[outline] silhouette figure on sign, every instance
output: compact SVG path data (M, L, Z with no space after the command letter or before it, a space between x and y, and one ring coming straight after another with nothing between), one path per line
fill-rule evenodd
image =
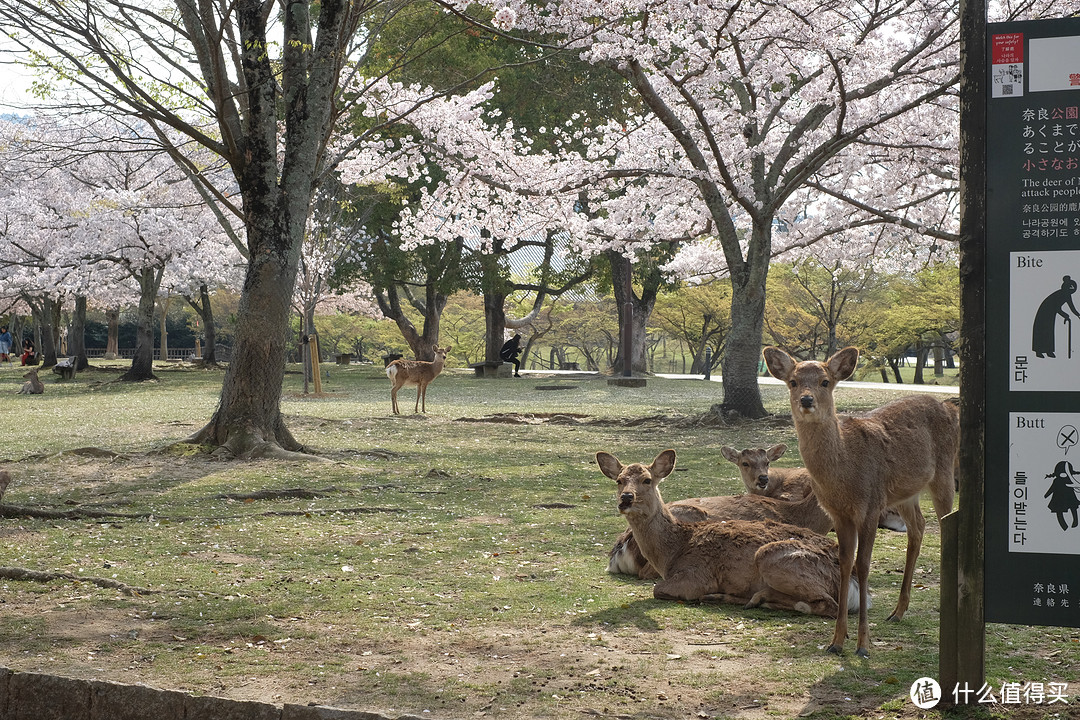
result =
M1063 530L1067 530L1068 526L1065 517L1065 511L1071 511L1072 525L1075 529L1078 525L1078 508L1080 508L1080 500L1076 493L1076 488L1080 487L1074 480L1076 472L1068 461L1057 462L1054 473L1046 476L1053 479L1051 486L1044 496L1050 498L1049 509L1056 514L1059 524Z
M1057 315L1063 317L1069 332L1069 354L1071 358L1071 317L1062 309L1066 303L1073 314L1080 318L1080 311L1073 305L1072 295L1077 291L1077 283L1067 274L1063 279L1060 289L1054 292L1041 302L1034 319L1032 337L1032 349L1039 358L1047 357L1055 358L1055 327Z

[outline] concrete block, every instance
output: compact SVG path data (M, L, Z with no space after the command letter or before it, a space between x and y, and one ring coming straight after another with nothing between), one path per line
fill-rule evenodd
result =
M9 679L13 672L7 668L0 667L0 719L7 718L8 692L8 687Z
M348 710L322 706L313 706L285 704L282 713L282 720L392 720L385 715L364 711Z
M186 695L180 692L160 690L142 685L125 685L111 682L93 681L89 683L91 698L90 720L184 720Z
M7 712L3 720L90 720L91 695L89 685L85 681L27 672L18 672L11 675L8 682Z
M282 710L274 705L248 701L238 701L221 698L209 697L187 697L185 705L186 713L183 717L187 720L281 720Z

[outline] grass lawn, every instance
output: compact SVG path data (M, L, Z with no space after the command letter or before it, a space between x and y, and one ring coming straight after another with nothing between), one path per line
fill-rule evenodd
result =
M304 396L301 374L290 367L281 405L292 433L318 457L308 461L235 462L214 458L179 442L207 422L217 403L222 371L160 365L158 383L115 383L123 365L99 362L67 384L44 372L45 395L15 395L22 374L0 366L0 392L10 393L0 420L3 462L14 479L0 507L0 666L80 677L103 678L239 699L316 704L445 718L579 718L583 716L681 718L938 718L941 712L917 710L907 696L916 678L937 676L939 533L928 499L922 507L929 520L910 610L901 622L887 623L902 575L905 535L880 530L872 570L871 657L824 655L834 623L820 617L718 604L681 604L653 600L651 582L606 574L607 552L625 523L616 510L614 487L592 461L597 449L646 463L669 446L678 452L678 470L661 486L666 499L742 492L737 469L720 455L720 446L789 445L780 466L800 463L783 386L763 386L765 404L778 417L726 425L701 422L704 413L722 398L720 383L652 378L644 388L613 388L602 378L573 376L475 379L470 371L448 370L429 387L427 415L412 415L413 391L401 391L402 416L390 415L389 384L379 367L324 365L323 394ZM987 681L1069 683L1069 703L989 705L954 717L1066 718L1080 715L1080 630L1076 629L991 625L987 631ZM845 384L836 391L842 411L873 407L896 394ZM51 574L48 581L30 579L21 569Z

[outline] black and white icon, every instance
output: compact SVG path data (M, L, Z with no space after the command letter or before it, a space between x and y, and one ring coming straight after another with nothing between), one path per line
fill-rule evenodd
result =
M1041 302L1035 315L1032 330L1032 350L1038 358L1055 358L1057 350L1058 316L1063 319L1067 334L1067 357L1072 358L1072 324L1070 316L1064 309L1067 305L1073 316L1080 317L1080 313L1073 303L1073 297L1078 287L1076 281L1067 275L1062 278L1061 287L1049 295Z

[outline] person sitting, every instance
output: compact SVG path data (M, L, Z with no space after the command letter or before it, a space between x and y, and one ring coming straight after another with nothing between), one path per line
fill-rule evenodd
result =
M512 338L506 341L502 347L499 354L501 359L505 362L511 362L514 366L514 377L521 377L519 373L520 363L518 356L522 351L520 347L521 338L521 334L515 334Z
M24 366L28 364L36 364L34 350L34 344L31 338L24 338L22 347L23 351L21 358L21 364Z

